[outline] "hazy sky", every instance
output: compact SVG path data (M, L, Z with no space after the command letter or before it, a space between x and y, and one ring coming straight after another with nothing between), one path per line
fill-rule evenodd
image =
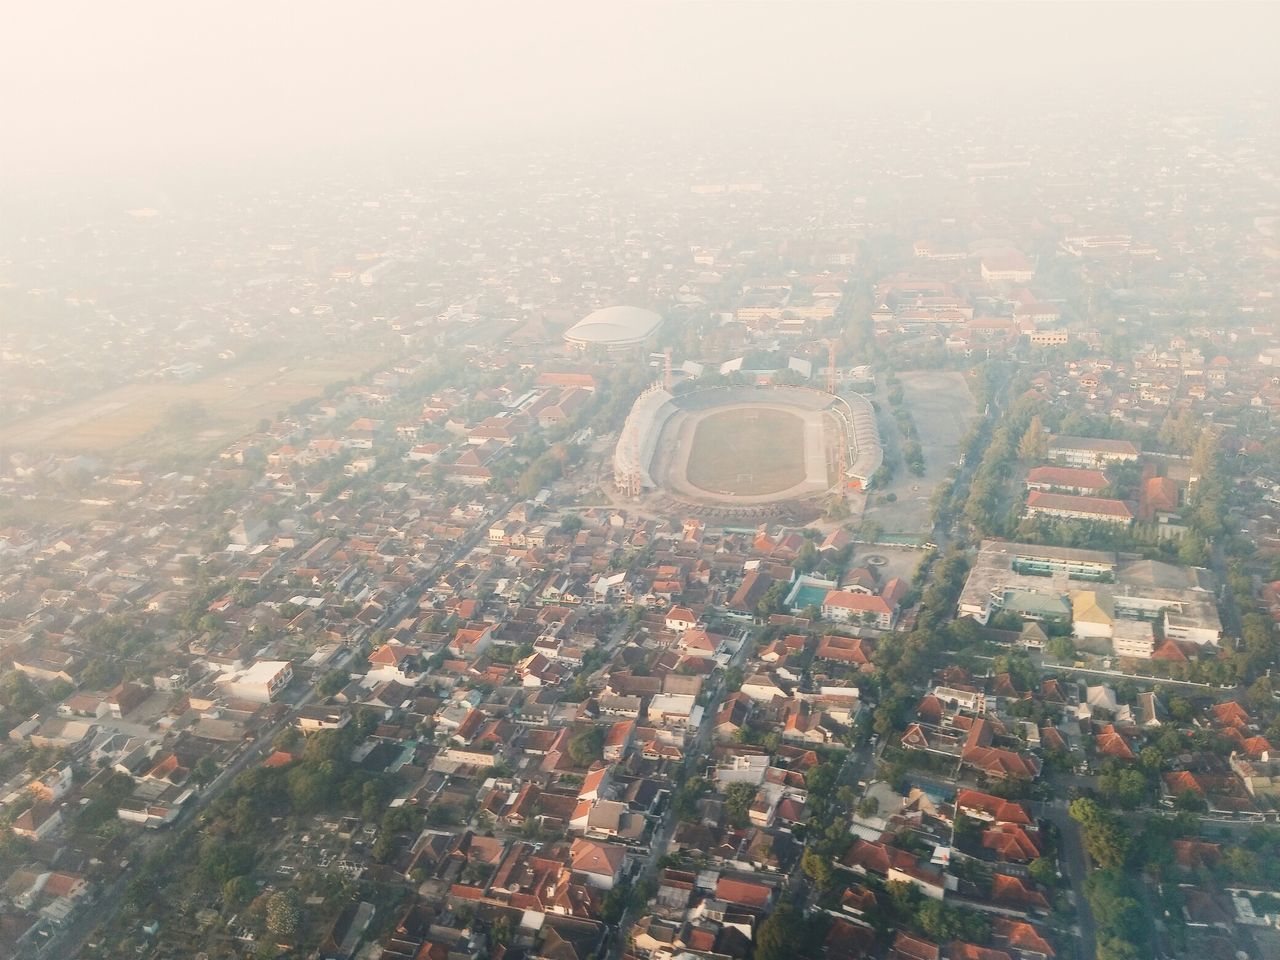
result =
M73 178L112 170L198 163L251 162L274 155L371 149L388 142L424 144L481 133L487 136L569 127L588 132L600 117L646 124L690 115L729 116L744 110L851 109L930 101L1023 102L1104 88L1122 97L1175 82L1180 89L1241 94L1280 87L1274 39L1280 35L1280 4L1054 3L935 4L654 2L516 3L351 0L166 2L99 1L8 4L0 46L0 180L14 184L30 172Z

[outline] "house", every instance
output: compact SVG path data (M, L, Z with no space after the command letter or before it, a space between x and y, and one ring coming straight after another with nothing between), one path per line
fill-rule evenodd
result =
M758 703L770 703L776 698L786 699L790 696L789 692L778 684L773 678L766 674L758 673L747 677L738 691Z
M1101 638L1111 639L1113 633L1116 616L1114 601L1110 594L1100 590L1075 590L1070 593L1072 628L1073 635L1078 639Z
M151 693L149 688L133 682L125 682L118 685L110 691L104 699L106 705L111 716L117 719L121 719L130 713L147 700Z
M40 648L12 656L12 664L15 669L37 680L46 681L58 680L74 685L77 677L83 668L83 662L75 655L67 651L51 648Z
M681 652L692 656L713 657L730 638L710 633L702 628L695 627L691 629L685 629L680 633L676 648Z
M1095 738L1094 743L1095 751L1101 756L1107 756L1127 761L1135 759L1135 754L1127 739L1111 724L1106 724L1100 729Z
M1029 813L1022 804L970 789L962 789L958 792L955 802L956 811L974 819L990 823L1006 823L1029 827L1032 823Z
M350 721L351 715L346 709L339 706L307 705L299 710L295 715L294 722L298 729L304 733L310 733L326 730L333 730L342 729Z
M1016 955L1025 960L1052 960L1056 955L1055 950L1033 925L1027 922L1002 916L992 917L991 932L993 941L997 946L1014 951Z
M626 849L620 846L587 838L575 838L570 846L569 865L574 876L579 878L589 886L606 891L612 889L621 877L626 858Z
M1040 760L1031 755L993 746L993 733L991 722L984 718L975 719L965 740L961 756L962 762L983 772L989 776L1001 779L1035 779L1040 773Z
M699 726L703 712L701 707L697 705L695 696L687 694L663 694L655 695L650 701L648 709L648 720L659 727L682 729Z
M602 756L605 761L614 762L621 760L633 742L637 725L634 719L620 721L611 725L606 735L603 747Z
M256 662L245 669L233 671L222 676L217 681L227 696L246 700L257 703L272 703L289 684L293 677L292 664L288 661L263 661Z
M493 643L492 624L478 624L460 628L456 632L448 647L449 652L458 657L469 660L474 660L486 651Z
M1049 902L1043 893L1028 886L1023 879L1007 874L997 873L992 876L989 898L993 904L1006 908L1025 912L1030 911L1038 911L1046 913L1050 910Z
M712 733L718 739L729 739L744 728L749 718L753 704L752 697L739 691L732 694L724 700L713 721Z
M20 814L12 821L11 828L13 833L18 836L33 840L44 840L58 829L62 822L61 809L46 803L37 803Z
M757 569L747 572L728 604L727 612L738 618L752 619L759 614L759 604L774 583L774 579L767 572Z
M898 931L895 936L886 960L941 960L941 949L935 944L912 936L903 931Z
M861 638L853 638L836 635L825 635L820 639L814 655L815 660L853 665L865 672L874 670L871 641Z
M884 630L891 629L893 618L893 610L882 597L839 590L830 590L824 597L821 608L823 617L838 622L867 624Z
M697 622L697 617L689 608L681 606L672 606L666 614L664 620L666 628L679 634L696 626Z
M886 843L874 842L857 837L841 859L841 864L862 875L873 874L884 878L889 881L901 881L911 883L927 896L940 901L944 898L946 889L944 873L936 867L920 861L912 853Z
M1042 851L1038 842L1020 825L1008 823L1000 823L985 829L982 833L981 841L983 848L991 852L998 859L1005 862L1026 863L1040 856Z
M715 887L715 898L730 904L744 906L752 909L766 911L771 907L774 897L774 889L765 884L741 880L722 875L717 879Z

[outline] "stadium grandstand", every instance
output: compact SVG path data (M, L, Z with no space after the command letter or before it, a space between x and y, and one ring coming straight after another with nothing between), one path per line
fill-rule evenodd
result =
M582 349L601 347L611 351L621 350L641 345L651 338L663 324L663 317L654 311L631 306L613 306L593 311L564 332L564 340L571 346Z
M849 462L846 477L852 484L861 489L867 489L883 462L883 453L874 408L867 398L859 394L852 394L848 399L841 397L832 409L844 419L848 436Z
M649 472L649 466L652 461L664 423L676 410L671 393L657 383L644 390L637 399L625 422L615 449L614 466L614 480L618 489L631 496L638 496L645 490L656 486Z

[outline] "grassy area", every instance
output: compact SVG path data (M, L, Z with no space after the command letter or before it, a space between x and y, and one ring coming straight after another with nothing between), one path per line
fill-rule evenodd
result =
M708 491L738 495L761 495L775 493L805 480L804 447L804 423L800 417L782 410L739 408L713 413L698 423L686 474L690 483Z
M249 432L262 418L272 418L298 401L320 395L327 385L358 376L386 360L386 353L370 349L341 355L253 360L225 367L213 367L203 378L189 381L161 381L133 383L43 415L0 427L0 448L30 452L85 453L114 453L124 450L152 455L176 448L216 449ZM167 429L166 416L177 404L198 404L205 416L189 431Z
M15 497L0 497L0 525L69 524L92 520L104 514L107 508L77 502L73 500L48 497L26 500Z

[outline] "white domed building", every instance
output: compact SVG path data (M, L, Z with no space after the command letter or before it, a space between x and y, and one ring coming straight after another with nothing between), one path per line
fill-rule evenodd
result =
M625 349L643 344L656 334L664 321L661 315L651 310L630 306L613 306L594 311L564 332L564 339L570 346L580 349L602 347L611 351Z

